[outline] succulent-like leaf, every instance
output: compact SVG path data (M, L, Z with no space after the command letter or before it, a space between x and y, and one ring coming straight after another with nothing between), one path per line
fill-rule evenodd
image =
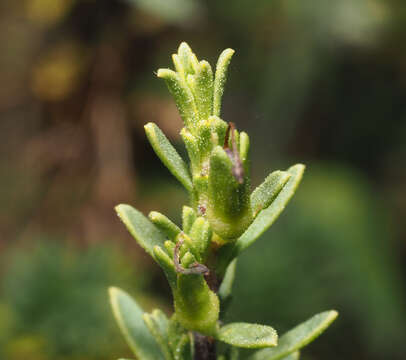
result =
M211 114L212 116L213 100L213 72L211 67L208 62L203 60L199 63L198 70L195 76L196 81L195 84L195 88L194 92L196 104L198 111L200 119L204 120L208 119Z
M181 231L181 229L168 218L164 215L158 212L154 211L152 211L148 216L152 223L160 229L169 239L174 240L176 237Z
M165 79L168 88L170 92L173 96L181 117L184 122L186 126L192 126L198 120L197 110L193 94L191 90L187 85L185 80L181 76L181 75L169 69L159 69L157 73L157 77Z
M277 345L278 339L276 331L271 327L263 325L243 323L231 323L220 328L217 337L219 340L233 346L245 348L258 348L273 347Z
M189 234L192 239L194 247L196 251L196 257L198 262L204 262L206 258L212 235L212 233L209 222L202 217L198 217L195 221L191 229Z
M213 115L220 116L222 96L224 92L225 85L227 77L227 73L229 64L234 53L234 49L225 49L220 55L216 67L215 78L214 82L213 105Z
M165 241L165 237L157 227L147 218L140 212L129 205L121 204L115 207L116 212L127 228L128 230L142 248L149 254L154 258L153 249L155 245L163 246Z
M165 314L159 309L155 309L151 314L145 313L143 315L144 322L159 345L162 352L166 360L172 360L172 354L169 345L168 331L169 321Z
M234 239L241 235L251 222L251 216L248 191L246 183L240 184L234 176L232 171L233 165L232 161L222 147L216 146L211 155L210 160L210 169L208 181L208 193L209 197L207 207L207 217L214 232L224 239Z
M154 257L163 270L172 289L176 289L176 285L177 277L173 261L162 249L160 246L155 246L153 250Z
M149 331L142 318L143 314L143 310L138 305L127 293L120 289L113 287L109 288L110 300L114 315L119 326L128 344L137 358L145 360L164 360L164 356L160 350L156 341Z
M293 195L302 178L305 166L301 164L297 164L288 169L287 171L291 176L283 188L279 193L270 206L260 212L252 223L236 242L235 247L235 252L234 256L236 256L249 246L270 227L282 212Z
M198 61L195 54L194 54L192 50L186 42L182 42L179 47L178 50L178 56L184 70L185 74L193 74L198 71Z
M291 176L288 172L278 170L273 172L265 179L263 183L256 188L251 195L251 208L253 213L254 218L262 210L267 208L277 196Z
M172 175L176 177L190 193L193 189L192 180L187 166L186 164L166 137L156 124L152 123L148 123L145 127L146 134L155 152L160 159L172 174Z
M217 322L219 314L219 300L216 294L210 290L203 276L194 274L188 275L182 274L178 274L177 289L174 293L175 313L179 322L187 329L200 332L207 335L212 335L216 332ZM187 265L186 258L182 265ZM192 259L189 255L188 262Z
M258 351L251 356L248 360L276 360L281 359L298 350L310 343L322 333L336 318L338 314L336 311L327 311L318 314L297 326L280 337L278 347L271 349L265 349Z
M190 207L186 206L184 206L182 212L182 227L184 232L188 234L189 234L190 231L194 222L195 221L197 216L195 211Z

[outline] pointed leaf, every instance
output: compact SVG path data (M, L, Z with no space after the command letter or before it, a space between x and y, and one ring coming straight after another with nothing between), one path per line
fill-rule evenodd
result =
M152 123L148 123L145 127L146 134L153 148L157 155L164 164L168 169L182 184L190 193L193 189L192 180L187 166L186 164L166 137L163 133L158 127L158 126Z
M142 318L143 312L136 302L126 293L120 289L113 287L109 288L110 300L114 315L119 326L128 344L137 358L145 360L164 360L163 354L159 349L158 345L146 326Z
M260 348L276 346L278 337L276 331L271 327L263 325L243 323L231 323L220 328L217 337L220 340L230 345L245 348Z
M338 314L336 311L328 311L321 313L314 316L305 322L297 326L280 337L278 347L271 349L266 349L258 351L251 356L248 360L276 360L281 359L305 346L311 342L321 334L336 318Z
M172 360L172 356L171 351L169 345L168 331L169 321L165 314L159 309L155 309L151 314L144 313L143 318L146 325L155 339L159 345L164 356L166 360Z
M236 268L237 260L238 259L234 259L229 265L226 270L225 275L219 289L218 294L221 300L222 301L226 300L231 294L232 290L232 286L234 281Z
M267 208L277 196L291 176L288 172L278 170L273 172L265 179L263 183L256 188L251 195L251 206L253 213L254 218L262 210Z
M301 164L297 164L288 169L287 171L291 176L283 188L279 193L270 206L260 212L252 223L236 242L234 252L234 256L236 256L249 246L271 226L284 209L296 190L296 189L300 182L305 168L305 166Z
M225 84L227 76L228 67L232 57L235 51L232 49L225 49L220 55L216 67L215 78L214 83L213 106L213 115L220 116L222 96L224 92Z
M128 230L131 234L136 240L139 245L149 254L154 258L153 249L155 245L163 246L165 241L165 237L153 223L140 212L129 205L121 204L117 206L116 205L115 209L118 215L123 222L126 226Z

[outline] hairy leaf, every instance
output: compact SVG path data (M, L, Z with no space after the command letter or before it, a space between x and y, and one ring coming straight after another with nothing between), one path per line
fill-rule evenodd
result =
M225 84L227 76L228 67L232 57L234 53L234 49L225 49L220 55L216 67L215 78L214 83L213 106L213 115L220 116L222 96L224 92Z
M110 300L114 315L119 326L128 344L137 358L145 360L164 360L164 357L162 353L159 349L158 345L146 326L142 318L143 312L136 302L124 291L114 287L109 288Z
M245 348L260 348L277 346L278 337L276 331L271 327L263 325L243 323L231 323L220 328L217 337L220 340L230 345Z
M187 166L186 164L166 137L163 133L158 126L153 123L148 123L145 127L146 134L153 148L157 155L164 164L172 174L172 175L176 177L190 193L193 189L192 180Z
M148 216L152 223L160 229L169 239L174 240L176 237L181 231L181 229L168 218L164 215L158 212L154 211L151 211Z
M155 245L163 246L165 241L165 237L158 229L153 223L140 212L129 205L121 204L117 206L116 205L115 209L118 215L125 225L130 233L136 240L139 245L149 254L154 258L153 249Z
M164 356L166 360L172 360L172 356L171 351L169 345L168 331L169 321L165 314L159 309L155 309L151 314L144 313L143 318L146 325L155 339L159 345Z
M256 188L251 195L250 199L251 201L251 207L253 212L253 216L256 217L258 213L262 210L267 208L277 196L291 176L288 172L278 170L273 172L265 179L263 183Z
M305 167L301 164L297 164L288 169L287 171L291 176L283 188L279 193L270 206L260 212L252 223L236 242L235 247L235 256L248 247L272 225L284 209L294 193L301 180Z
M305 322L297 326L280 337L279 344L276 348L260 350L251 356L248 360L276 360L281 359L305 346L311 342L321 334L336 318L338 314L336 311L327 311L322 313L321 313L314 316Z

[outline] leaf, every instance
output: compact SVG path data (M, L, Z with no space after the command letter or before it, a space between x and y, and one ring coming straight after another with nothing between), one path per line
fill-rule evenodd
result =
M196 104L199 113L200 119L204 120L208 119L211 114L212 116L213 94L213 73L210 64L204 60L199 63L198 70L195 76L196 81L195 86L194 92Z
M290 178L270 206L260 212L248 228L240 237L237 241L233 250L234 256L236 256L248 247L272 225L284 209L296 190L296 189L300 182L305 168L306 167L300 163L289 168L287 171L291 176Z
M280 337L278 347L271 349L266 349L258 351L251 356L248 360L276 360L281 359L305 346L311 342L321 334L336 318L338 314L336 311L332 310L321 313L314 316L305 322L297 326Z
M169 321L165 314L159 309L155 309L151 314L144 313L143 318L146 325L155 339L159 345L166 360L172 360L172 356L171 351L169 345L168 331Z
M218 294L221 300L221 301L225 301L231 295L233 282L234 282L237 259L234 259L229 265L226 270L225 275L219 289Z
M142 318L143 312L136 302L124 291L114 287L109 288L110 300L114 315L121 331L123 334L128 344L137 358L145 360L164 360L163 354L159 349L158 345L146 326Z
M215 78L214 82L213 105L213 115L220 116L222 96L224 92L224 89L227 76L228 67L232 57L235 51L232 49L225 49L220 55L216 67Z
M182 223L183 231L188 234L189 234L193 224L197 217L196 213L192 208L187 206L183 206L182 217Z
M174 266L173 260L168 256L166 252L164 252L160 246L155 246L153 250L154 256L155 259L160 266L163 270L172 289L176 289L176 283L177 277L176 272Z
M193 190L192 180L187 166L186 164L166 137L156 124L152 123L148 123L145 127L146 134L155 152L160 159L172 174L176 178L180 181L185 188L190 192Z
M177 321L176 316L172 316L169 322L168 335L169 339L171 339L169 346L170 346L175 360L191 360L194 358L193 354L194 350L193 337L192 333L183 328L179 322Z
M267 208L277 196L291 176L288 172L278 170L273 172L265 179L263 183L256 188L251 195L250 199L251 201L251 206L253 213L254 218L262 210Z
M168 218L164 215L160 213L155 211L151 211L148 216L152 223L164 233L169 239L174 240L176 237L181 231L181 229Z
M157 76L164 79L167 85L168 89L174 98L181 117L184 122L186 126L192 126L196 122L198 118L197 114L197 110L193 95L191 89L187 85L185 80L181 76L181 75L169 69L158 69Z
M142 248L155 259L153 251L154 245L163 246L166 239L164 235L160 232L158 228L154 225L140 212L129 205L121 204L117 206L116 205L115 209L118 215L123 222L126 226L128 230Z
M220 340L230 345L245 348L260 348L276 346L278 337L276 331L271 327L263 325L243 323L231 323L220 328L217 337Z
M247 182L240 184L233 174L233 162L222 147L216 146L212 152L210 158L210 167L208 179L208 190L207 217L214 232L225 240L228 239L234 239L241 235L251 222L251 212L249 206L249 198Z

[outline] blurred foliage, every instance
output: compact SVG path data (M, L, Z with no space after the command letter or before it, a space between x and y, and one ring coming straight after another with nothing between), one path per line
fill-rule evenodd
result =
M141 293L141 299L149 308L154 303L145 291L151 279L117 248L105 245L81 250L64 246L57 242L41 242L9 250L2 258L5 262L3 277L1 284L1 298L0 309L1 317L0 338L2 358L16 360L23 358L38 359L108 359L115 353L127 353L123 342L118 336L116 327L110 314L107 300L107 288L111 283L129 286L137 293Z
M341 313L341 330L330 336L330 344L346 354L336 358L379 359L386 348L385 360L406 352L405 346L395 338L394 329L405 331L401 325L406 269L406 167L406 66L406 3L398 0L309 0L194 0L26 0L0 2L0 218L0 245L5 250L19 238L36 238L33 234L54 232L82 243L99 243L119 235L131 249L129 239L113 214L112 206L123 201L135 202L146 212L154 208L172 217L177 213L185 198L148 146L142 128L149 120L155 122L176 142L181 123L162 83L154 79L154 71L167 63L167 55L182 40L188 41L199 54L213 62L220 48L233 47L236 51L224 101L224 118L235 122L238 128L249 132L255 144L252 156L256 163L253 174L259 180L268 170L290 162L288 157L307 163L308 170L298 196L265 239L242 258L238 269L241 280L236 291L264 292L263 298L271 299L261 319L287 328L321 307L337 306ZM14 312L2 292L0 300L0 335L10 348L29 353L29 348L49 349L49 355L37 349L37 355L48 360L59 346L47 339L41 327L20 315L18 328L28 327L30 332L14 331ZM253 321L265 304L243 305L235 301L234 306ZM321 167L316 173L315 164L320 162L345 164L344 170ZM91 338L82 341L76 353L85 356L84 349L97 347ZM255 279L269 270L269 284L260 290ZM331 352L318 343L313 358L321 359ZM67 316L63 327L80 331L80 325ZM76 297L73 275L68 282L72 291L65 296ZM282 288L280 277L289 279L290 287ZM58 328L50 330L50 340L58 337ZM33 298L39 297L32 282L29 286ZM258 261L266 254L273 259L272 263ZM376 345L376 353L367 353L368 345ZM309 264L321 264L310 274ZM343 348L343 332L350 347ZM271 312L274 306L285 311ZM32 253L27 249L27 263ZM98 304L106 302L103 294ZM29 356L15 354L18 359Z

